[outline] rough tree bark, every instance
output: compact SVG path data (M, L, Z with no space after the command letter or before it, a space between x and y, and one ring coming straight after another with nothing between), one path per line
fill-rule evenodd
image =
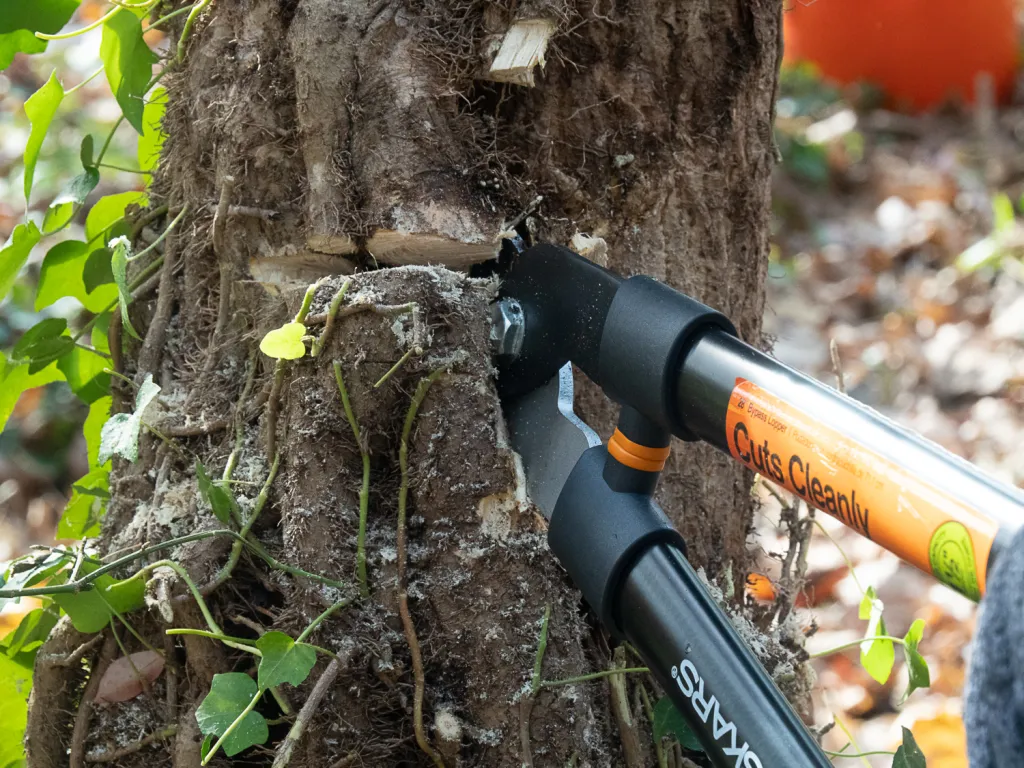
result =
M609 667L612 652L546 549L542 522L525 499L493 386L486 339L494 280L469 277L465 269L495 256L501 232L514 224L537 240L564 243L583 232L592 257L622 272L652 274L728 313L748 341L759 341L767 250L769 176L774 157L771 124L781 41L779 0L502 0L215 0L194 28L184 62L163 79L169 94L166 144L151 202L189 213L166 242L166 268L157 293L131 310L145 342L125 341L124 373L139 380L149 372L162 387L159 427L177 443L176 451L147 436L137 465L118 463L102 540L107 551L221 525L197 498L192 455L218 474L236 450L235 487L244 511L250 511L276 452L281 466L254 534L279 561L350 583L357 600L318 629L313 641L338 653L344 663L289 758L293 768L338 765L431 765L413 732L417 687L399 599L399 557L407 559L408 602L423 660L425 738L447 766L642 765L653 760L643 716L612 705L606 682L550 689L520 707L533 668L541 617L552 609L542 677L553 680ZM217 672L250 670L252 659L210 640L192 638L173 647L177 671L131 702L91 712L86 753L113 750L171 723L177 737L121 759L120 765L191 767L199 762L194 710ZM660 499L682 529L695 564L736 583L743 570L751 514L748 475L701 447L676 444ZM226 633L253 636L254 625L296 634L340 593L246 558L208 598ZM63 765L86 673L73 668L38 670L27 743L33 768ZM262 334L294 316L307 284L321 278L306 325L318 337L328 304L350 274L352 282L322 354L286 364L277 388L274 363L255 351ZM209 584L228 557L230 539L210 539L163 553L184 564L197 584ZM398 542L401 433L417 383L443 370L425 397L409 436L407 547ZM370 597L358 600L356 553L364 449L372 467L366 550ZM596 390L584 387L579 406L587 419L608 433L614 411ZM170 581L175 626L201 626L201 619L180 584ZM267 747L234 758L238 765L269 765L289 726L274 726ZM339 361L362 433L357 445L339 397L332 362ZM155 608L135 623L159 647L169 616ZM68 653L87 639L62 626L45 652ZM291 701L298 711L327 665L321 662ZM414 353L381 387L372 385L411 349ZM114 410L130 410L131 392L120 389Z

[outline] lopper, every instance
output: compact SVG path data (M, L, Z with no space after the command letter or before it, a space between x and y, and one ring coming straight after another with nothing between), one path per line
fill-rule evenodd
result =
M1024 495L855 401L782 364L740 340L727 317L647 276L620 277L567 249L543 243L516 253L501 285L492 336L499 374L498 383L514 448L522 458L529 496L549 521L549 546L609 632L636 647L698 738L714 765L732 768L832 765L704 587L686 558L686 544L652 497L674 437L706 442L975 601L984 595L986 574L1024 520ZM616 429L607 445L573 413L573 363L622 407Z

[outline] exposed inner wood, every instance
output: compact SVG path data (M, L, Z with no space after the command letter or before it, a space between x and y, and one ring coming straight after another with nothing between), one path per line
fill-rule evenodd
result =
M549 40L556 28L554 23L546 19L517 20L505 34L498 51L488 71L488 77L495 81L512 83L531 87L535 85L535 67L540 66L542 70L545 65L545 54Z

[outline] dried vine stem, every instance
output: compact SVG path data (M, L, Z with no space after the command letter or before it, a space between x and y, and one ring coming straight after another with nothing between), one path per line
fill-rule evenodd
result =
M284 740L278 748L272 768L286 768L292 756L294 750L317 709L343 667L344 663L340 658L336 657L330 663L317 682Z
M85 763L112 763L137 752L150 744L172 738L177 734L177 725L170 725L164 728L123 747L109 752L90 753L85 756Z
M397 542L398 599L400 616L410 651L414 675L414 731L419 748L431 758L437 768L446 768L443 760L438 752L432 748L427 738L423 723L423 702L425 690L425 680L421 652L412 618L409 612L406 567L407 558L406 547L406 518L409 483L408 460L408 446L410 434L419 408L433 383L445 372L442 368L421 379L414 394L404 422L399 453L401 479L398 508Z
M218 349L221 344L231 317L231 300L232 288L236 275L235 261L228 257L224 232L235 182L234 176L226 175L222 180L220 195L212 225L212 247L220 270L219 281L218 313L202 370L203 379L210 374L219 356Z
M85 756L85 742L87 737L95 698L97 694L101 680L113 659L117 646L113 636L107 635L96 662L91 669L89 679L83 694L74 723L69 754L69 768L82 768Z

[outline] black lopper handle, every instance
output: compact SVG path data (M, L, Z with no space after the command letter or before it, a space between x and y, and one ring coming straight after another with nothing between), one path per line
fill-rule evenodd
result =
M619 623L624 636L635 646L700 741L715 766L734 768L814 768L832 765L794 711L728 622L680 551L669 543L655 546L642 554L626 577L618 602Z
M553 512L547 539L552 550L607 628L619 638L629 640L637 649L703 745L715 766L722 768L823 768L831 764L798 717L731 625L684 557L684 542L650 495L651 485L636 472L613 461L604 445L585 451L568 477Z

